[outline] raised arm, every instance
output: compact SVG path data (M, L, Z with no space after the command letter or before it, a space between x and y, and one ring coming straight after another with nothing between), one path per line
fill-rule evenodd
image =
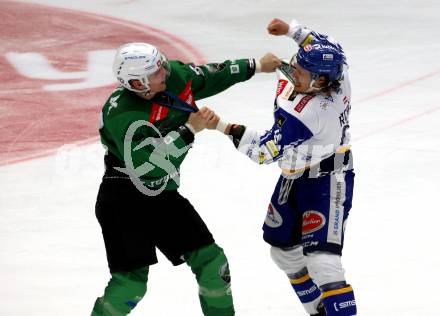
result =
M271 53L268 53L258 60L252 59L227 60L221 63L212 63L196 66L193 64L186 64L175 62L188 81L191 81L191 88L195 96L196 100L212 96L225 90L237 83L245 81L251 78L255 73L262 72L273 72L281 63L280 59Z

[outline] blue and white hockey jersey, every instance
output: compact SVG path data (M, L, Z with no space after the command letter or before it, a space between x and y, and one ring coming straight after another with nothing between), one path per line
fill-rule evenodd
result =
M330 95L318 94L314 95L294 93L294 85L281 71L277 69L278 82L274 112L274 123L271 129L262 134L247 128L244 133L237 149L254 161L261 164L277 161L283 172L288 174L295 173L318 164L325 159L336 153L343 153L349 150L350 144L349 122L351 90L347 69L345 67L340 88L337 92L333 90ZM298 26L292 36L300 44L311 32Z

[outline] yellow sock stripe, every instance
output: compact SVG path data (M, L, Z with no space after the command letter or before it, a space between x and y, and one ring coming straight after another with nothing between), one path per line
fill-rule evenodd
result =
M346 293L354 291L353 290L351 286L349 286L344 288L328 291L323 293L322 295L322 299L332 296Z
M307 274L302 277L297 279L290 279L290 283L293 284L300 284L305 282L310 279L310 276Z

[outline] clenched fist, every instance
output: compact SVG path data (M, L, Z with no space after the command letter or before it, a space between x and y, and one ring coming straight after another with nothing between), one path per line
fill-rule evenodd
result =
M276 68L280 66L282 62L281 61L278 57L271 53L268 53L262 57L259 61L261 66L261 72L265 72L268 73L273 72L277 69Z
M282 20L277 18L274 18L269 24L267 28L268 32L271 34L276 36L285 35L288 33L289 29L289 24L288 24Z

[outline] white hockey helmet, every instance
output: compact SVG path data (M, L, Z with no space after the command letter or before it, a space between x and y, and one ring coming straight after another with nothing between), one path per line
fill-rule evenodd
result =
M122 86L132 91L141 92L149 92L150 89L148 77L158 71L162 67L166 69L169 75L170 71L170 67L166 58L155 46L145 43L128 43L119 47L116 54L113 66L113 72L116 77ZM141 82L146 88L140 91L133 88L130 84L130 80L136 80L136 79L141 81Z

